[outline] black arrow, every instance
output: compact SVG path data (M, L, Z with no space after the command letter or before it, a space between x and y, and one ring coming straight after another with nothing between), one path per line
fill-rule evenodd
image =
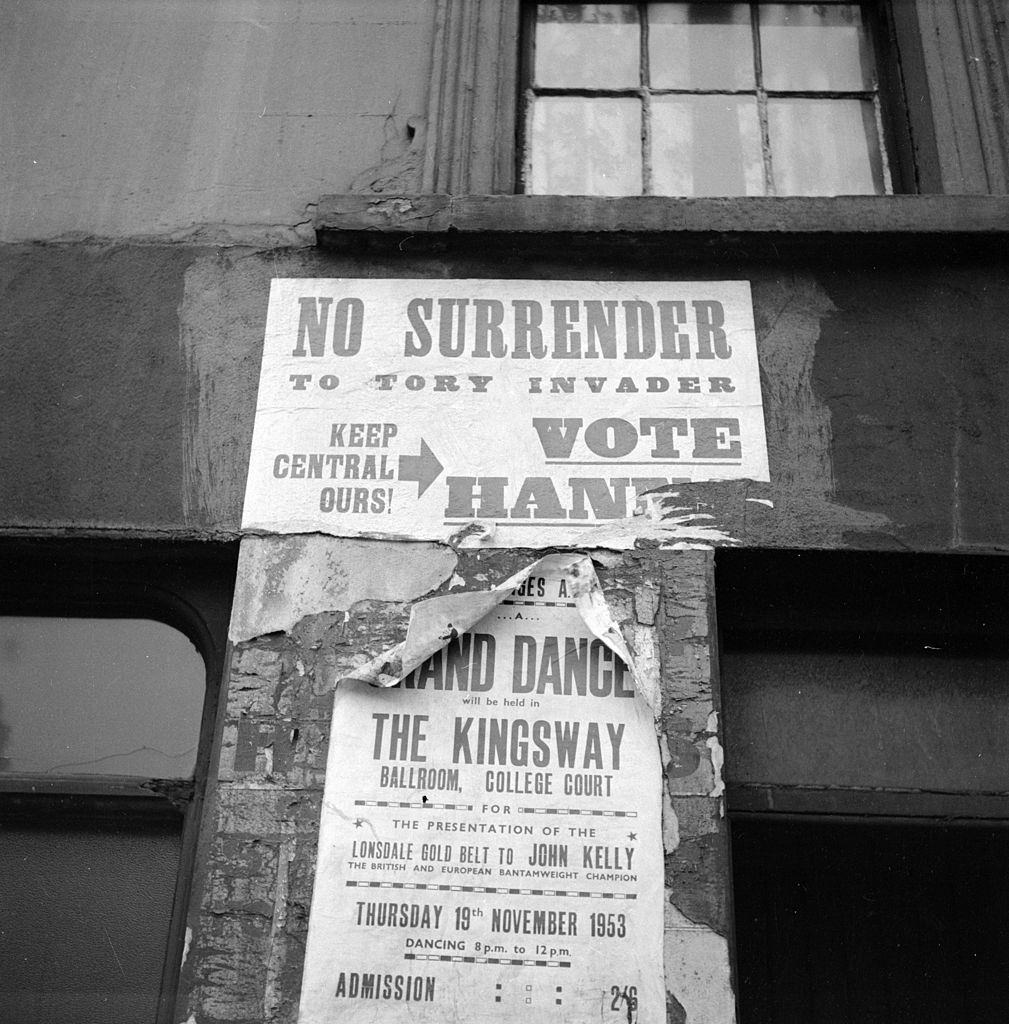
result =
M421 438L420 445L420 455L399 455L399 480L404 481L418 481L418 497L420 497L442 472L444 468L427 443Z

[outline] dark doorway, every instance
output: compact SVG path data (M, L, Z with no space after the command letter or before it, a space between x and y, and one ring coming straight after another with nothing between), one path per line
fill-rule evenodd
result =
M1009 564L1004 557L833 552L720 551L716 559L720 700L724 724L726 792L733 866L734 946L740 1024L1001 1024L1009 1018L1009 896L1005 882L1009 848L1009 641L1004 609L1009 606Z
M1005 882L1009 853L1009 824L864 821L734 815L731 825L740 1024L952 1024L1004 1024L1009 1004L1009 891Z

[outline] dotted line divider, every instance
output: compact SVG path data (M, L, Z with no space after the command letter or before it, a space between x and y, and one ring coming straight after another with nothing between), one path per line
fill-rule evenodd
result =
M356 806L384 807L399 808L409 808L431 810L457 810L470 811L474 810L474 805L425 802L406 802L366 800L359 799L354 801Z
M590 809L519 807L519 813L532 814L581 816L603 816L637 818L638 811Z
M507 605L538 606L549 607L562 607L571 608L576 606L575 601L545 601L514 599L505 599L500 604Z
M535 889L470 885L461 885L426 883L375 881L348 880L345 887L398 889L520 895L623 900L637 900L637 893L580 891L570 890Z
M482 964L493 964L523 966L571 968L571 961L502 958L498 957L488 957L406 953L403 958L407 960L448 962Z

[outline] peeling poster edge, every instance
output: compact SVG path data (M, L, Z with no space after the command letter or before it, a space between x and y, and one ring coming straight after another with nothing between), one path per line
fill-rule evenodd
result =
M468 591L443 595L416 603L412 608L406 637L404 641L358 668L343 680L360 682L380 687L392 687L454 639L470 630L535 573L550 570L569 574L573 582L576 607L590 631L626 664L635 687L654 714L656 707L657 692L639 672L629 649L607 603L590 557L583 552L547 555L531 563L495 588L485 591Z

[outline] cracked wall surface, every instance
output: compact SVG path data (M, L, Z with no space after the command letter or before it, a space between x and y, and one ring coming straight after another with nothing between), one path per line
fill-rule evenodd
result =
M212 242L300 245L312 243L311 212L320 194L349 184L369 162L378 162L388 141L385 121L392 115L421 115L425 110L434 0L301 0L215 0L205 3L81 0L69 5L47 0L41 3L3 5L0 26L10 57L0 70L5 105L17 126L0 153L0 239L10 241L84 236L186 238Z

